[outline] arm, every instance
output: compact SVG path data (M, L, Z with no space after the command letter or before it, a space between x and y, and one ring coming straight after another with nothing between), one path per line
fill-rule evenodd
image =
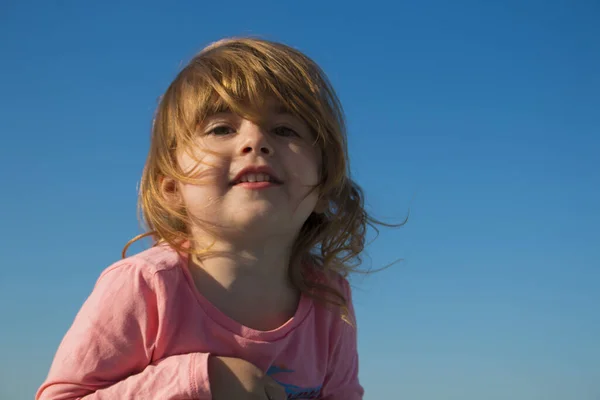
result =
M113 399L143 398L148 399L180 399L184 398L211 399L207 370L208 354L198 353L175 355L152 363L152 356L159 327L156 292L153 285L154 275L147 276L133 265L121 264L108 269L99 279L93 291L82 307L60 345L47 378L37 392L36 400Z
M364 390L358 381L359 361L357 349L357 326L349 283L344 279L340 277L343 291L348 303L349 320L350 324L344 321L340 320L337 327L336 338L337 340L330 356L329 370L326 377L322 391L323 396L323 400L363 400Z

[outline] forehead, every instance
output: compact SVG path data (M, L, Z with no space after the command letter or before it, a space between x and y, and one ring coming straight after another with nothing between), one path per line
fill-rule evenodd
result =
M245 101L234 104L230 104L221 99L210 104L203 114L207 118L219 114L236 114L242 117L257 121L258 122L266 118L283 115L293 117L304 122L301 116L296 114L286 105L272 97L267 97L266 99L256 102Z

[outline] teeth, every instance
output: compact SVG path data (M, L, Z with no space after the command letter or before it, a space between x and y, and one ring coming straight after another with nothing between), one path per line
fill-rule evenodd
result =
M260 182L271 181L271 179L269 175L263 173L259 173L253 174L255 173L251 173L245 175L241 177L240 182Z

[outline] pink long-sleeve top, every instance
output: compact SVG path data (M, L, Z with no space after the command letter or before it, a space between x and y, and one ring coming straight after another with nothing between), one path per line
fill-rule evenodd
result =
M357 400L363 398L363 390L358 380L358 364L356 328L342 320L339 313L314 301L307 296L302 296L295 315L281 327L270 331L257 331L244 326L226 316L200 294L195 287L185 257L165 245L161 245L115 263L104 271L60 344L46 380L37 392L36 400L97 399L212 399L207 369L207 360L210 355L242 358L254 364L285 387L289 399ZM354 318L349 284L340 276L337 283L349 302L350 319Z

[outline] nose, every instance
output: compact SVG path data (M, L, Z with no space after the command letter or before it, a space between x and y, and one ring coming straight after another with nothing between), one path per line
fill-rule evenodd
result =
M241 155L255 153L255 155L270 156L274 154L274 147L270 144L268 136L261 127L246 120L240 129L242 140L240 150Z

